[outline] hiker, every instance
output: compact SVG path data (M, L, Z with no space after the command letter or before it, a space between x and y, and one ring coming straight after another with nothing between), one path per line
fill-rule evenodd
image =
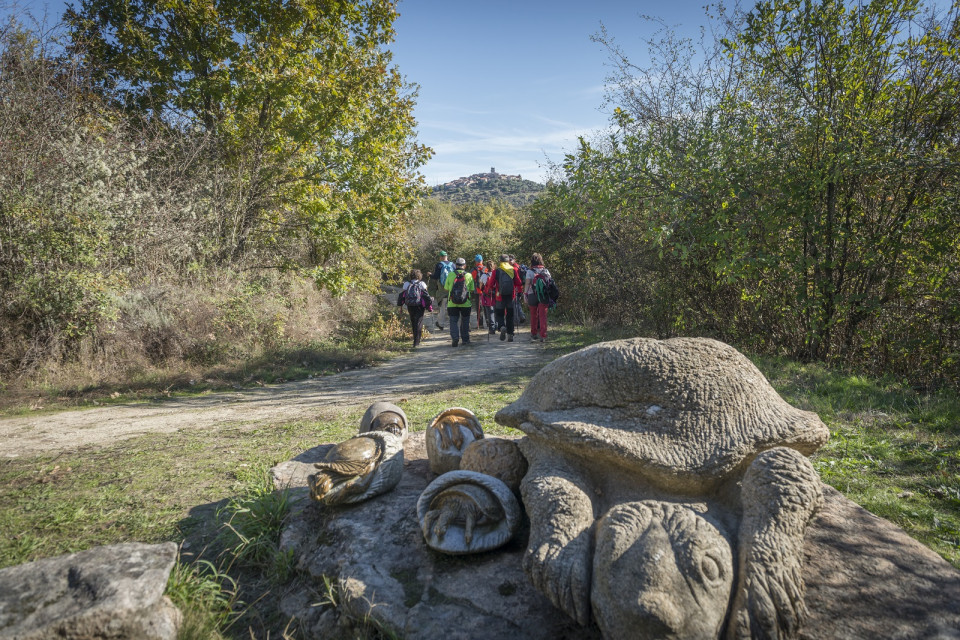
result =
M442 249L439 253L440 259L435 266L434 270L430 277L431 287L435 287L437 312L436 325L438 329L442 330L446 321L446 314L447 290L445 286L447 276L454 271L454 264L448 260L446 251Z
M407 281L403 282L403 289L398 297L398 306L406 305L409 312L413 334L413 346L418 347L421 342L423 326L423 317L426 310L433 311L432 299L427 290L427 286L422 280L422 272L418 269L414 269L409 272Z
M547 314L550 300L547 296L548 283L552 278L548 269L544 266L541 254L533 252L530 262L530 267L526 272L524 288L525 297L529 307L530 313L531 342L544 342L547 334ZM543 280L539 294L536 286L538 278Z
M515 316L517 324L525 324L527 320L522 304L524 301L524 297L518 294L515 299ZM528 270L527 266L514 260L513 261L513 266L517 269L521 282L525 282L526 274Z
M496 322L499 329L501 342L506 339L511 342L514 340L514 302L516 297L520 292L523 285L516 268L509 261L508 254L501 254L500 262L488 280L487 289L495 292L497 299L495 306L495 312Z
M485 262L485 270L483 274L480 278L480 303L482 307L482 314L489 329L489 334L494 334L497 330L494 307L495 305L495 296L488 290L487 285L489 279L495 267L492 259Z
M526 322L522 307L522 301L523 297L518 290L514 300L514 320L516 325L522 324ZM522 283L524 280L524 271L520 269L521 265L516 260L514 255L508 253L508 261L510 264L517 272Z
M471 274L466 271L466 262L464 258L457 258L454 272L447 276L445 287L448 299L447 308L450 320L450 332L452 347L457 347L461 339L464 345L470 344L470 315L472 307L472 301L476 288Z
M482 286L485 281L483 277L486 273L486 269L483 262L483 255L477 254L474 259L474 267L470 273L473 279L476 288L473 297L473 311L476 315L477 319L477 330L482 329L484 324L484 316L483 307L481 299L481 290Z

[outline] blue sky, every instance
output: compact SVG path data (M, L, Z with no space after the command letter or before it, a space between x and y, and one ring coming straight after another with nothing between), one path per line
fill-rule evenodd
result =
M546 178L548 161L561 162L565 151L575 151L578 135L592 135L606 127L608 116L602 109L604 80L609 73L606 50L589 39L603 25L628 52L640 59L645 53L643 42L656 28L639 17L642 12L656 15L685 33L695 34L705 21L704 0L677 0L661 3L614 0L493 0L469 3L456 0L401 0L393 60L408 80L421 86L416 110L420 142L434 148L435 155L422 171L430 186L495 167L498 172L541 181Z
M548 162L561 162L564 153L575 150L578 135L592 136L607 125L607 114L602 111L604 78L609 74L604 48L589 39L603 25L638 60L646 53L642 42L655 28L640 18L641 12L656 15L685 33L695 34L699 25L705 23L704 0L676 0L656 3L621 0L488 0L482 3L459 0L400 0L393 60L407 80L420 86L416 112L420 142L433 148L436 154L422 170L428 184L432 186L495 167L497 171L543 182L548 172ZM15 0L39 17L46 8L49 20L57 20L67 4L61 0ZM7 13L11 2L0 0L0 15Z

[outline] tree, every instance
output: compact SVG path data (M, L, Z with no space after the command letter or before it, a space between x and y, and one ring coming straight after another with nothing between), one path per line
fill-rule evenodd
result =
M642 231L633 243L621 244L621 253L637 260L632 280L669 282L669 309L661 305L672 331L705 333L755 348L784 350L806 360L832 359L889 368L914 376L960 378L958 289L960 218L956 214L960 164L960 2L943 12L925 11L915 0L880 0L848 6L836 0L766 0L747 12L725 16L724 38L705 40L702 47L669 36L651 41L651 67L639 68L603 33L597 38L609 47L616 71L612 79L615 133L605 140L586 142L564 160L564 177L549 188L549 203L560 208L567 227L587 235L607 234L634 220Z
M431 152L414 141L413 106L416 92L390 64L392 55L384 48L393 38L394 3L381 0L319 2L314 0L84 0L66 12L76 49L82 52L95 70L101 91L122 107L150 114L174 126L200 128L218 141L210 161L228 167L234 186L231 207L218 207L208 226L217 246L215 257L221 262L246 260L255 266L298 270L312 275L320 285L339 291L352 284L371 282L356 260L360 254L379 266L393 259L388 242L424 189L418 170ZM348 265L342 260L348 252L354 256Z

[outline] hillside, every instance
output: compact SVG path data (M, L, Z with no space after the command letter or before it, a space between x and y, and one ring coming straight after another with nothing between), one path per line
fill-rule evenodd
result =
M467 177L463 177L433 188L433 196L439 199L455 203L484 202L494 199L504 200L516 206L520 206L528 203L537 197L544 189L544 185L530 180L525 180L519 175L498 174L492 167L490 173L478 173Z

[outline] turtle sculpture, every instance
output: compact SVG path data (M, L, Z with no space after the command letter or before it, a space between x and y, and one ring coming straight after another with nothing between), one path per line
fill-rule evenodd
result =
M391 490L398 484L403 472L403 444L401 436L385 431L370 431L335 445L327 453L323 461L313 464L318 471L307 478L311 498L326 505L351 504L363 501Z
M521 517L521 508L512 491L500 479L475 471L458 470L445 473L434 479L423 492L417 502L417 514L425 540L431 548L449 554L464 554L481 552L496 548L508 542L517 531Z
M431 471L439 475L459 468L463 452L470 443L485 437L479 421L473 412L460 406L444 410L432 419L426 430L425 438L429 464Z
M801 569L803 536L807 523L822 503L821 481L806 457L826 442L829 432L816 414L796 409L785 402L747 358L726 344L710 339L680 338L661 341L637 338L598 344L560 358L543 368L530 382L519 399L496 414L499 423L521 429L526 435L520 446L530 465L520 490L532 527L523 565L534 585L581 625L594 619L606 637L696 638L795 637L806 613Z
M408 421L404 411L396 405L382 401L378 401L369 406L361 420L359 433L363 434L372 431L387 431L401 437L402 442L406 442L409 434Z

